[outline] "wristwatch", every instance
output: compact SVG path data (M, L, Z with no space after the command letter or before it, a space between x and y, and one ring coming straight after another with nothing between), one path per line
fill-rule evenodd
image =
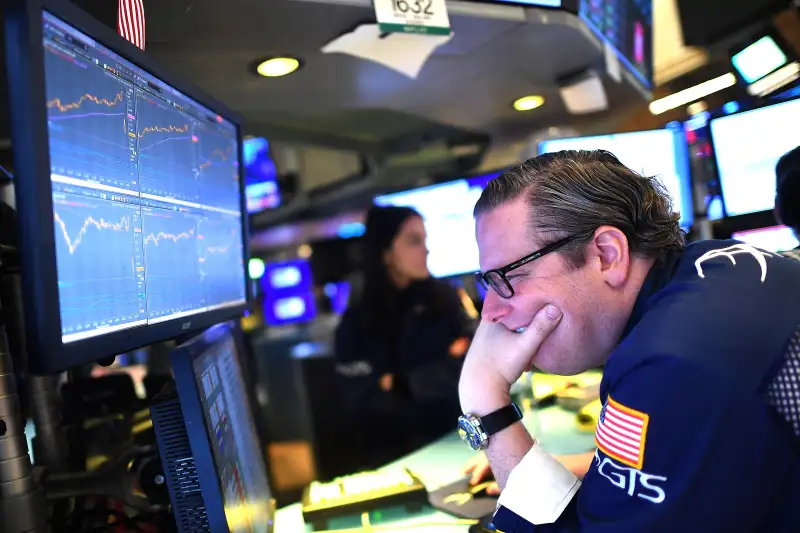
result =
M513 403L480 418L471 414L465 414L459 417L458 422L458 430L461 438L466 443L475 451L483 450L488 447L488 437L508 427L523 418L521 410L515 403Z

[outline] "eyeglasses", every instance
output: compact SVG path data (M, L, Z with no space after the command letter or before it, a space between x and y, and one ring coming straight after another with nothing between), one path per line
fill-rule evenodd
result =
M505 299L511 298L514 294L514 290L506 276L510 272L561 248L583 234L573 234L546 246L528 255L501 268L490 270L484 273L478 272L475 275L479 283L485 288L491 288L500 296Z

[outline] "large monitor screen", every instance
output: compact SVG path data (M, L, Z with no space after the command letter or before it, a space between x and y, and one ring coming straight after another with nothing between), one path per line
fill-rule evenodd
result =
M47 118L62 343L69 343L130 328L159 323L244 303L246 296L238 126L131 63L47 11L42 18L43 28Z
M270 154L268 141L263 138L247 139L243 144L243 156L245 168L245 190L248 212L253 213L280 206L281 201L277 178L277 172L275 164Z
M270 489L251 407L246 394L247 388L243 375L235 341L229 330L214 328L204 336L219 335L193 362L193 369L204 417L206 431L211 448L217 476L223 498L226 518L231 533L267 533L271 526Z
M800 242L792 229L788 227L780 225L737 232L732 235L732 238L762 249L772 252L779 252L792 250L800 246Z
M653 25L652 0L580 0L579 13L581 19L615 51L618 58L640 83L647 88L651 88L653 84Z
M733 216L768 210L774 208L775 188L775 166L782 155L800 144L800 130L793 125L800 124L800 100L794 100L714 119L709 124L726 213Z
M680 212L680 224L685 228L691 226L693 219L690 172L690 165L686 140L682 130L676 129L666 129L576 138L548 140L539 144L539 153L546 153L564 150L593 150L602 149L613 153L624 165L645 176L655 176L659 178L672 198L674 210Z
M500 173L496 172L483 176L462 179L426 187L375 197L375 204L383 206L408 206L418 211L423 217L427 234L428 260L428 267L433 277L444 277L479 271L479 254L475 234L473 209L487 183Z

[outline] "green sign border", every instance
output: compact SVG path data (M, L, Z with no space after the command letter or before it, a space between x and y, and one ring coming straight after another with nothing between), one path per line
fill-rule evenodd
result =
M405 33L416 34L439 35L448 35L451 33L451 29L447 27L426 26L405 24L385 23L379 23L379 28L381 32L390 33Z

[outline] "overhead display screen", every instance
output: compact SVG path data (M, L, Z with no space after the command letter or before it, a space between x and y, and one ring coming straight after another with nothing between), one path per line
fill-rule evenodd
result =
M653 29L652 0L580 0L579 16L597 35L612 47L619 59L631 74L645 87L649 89L653 87Z

